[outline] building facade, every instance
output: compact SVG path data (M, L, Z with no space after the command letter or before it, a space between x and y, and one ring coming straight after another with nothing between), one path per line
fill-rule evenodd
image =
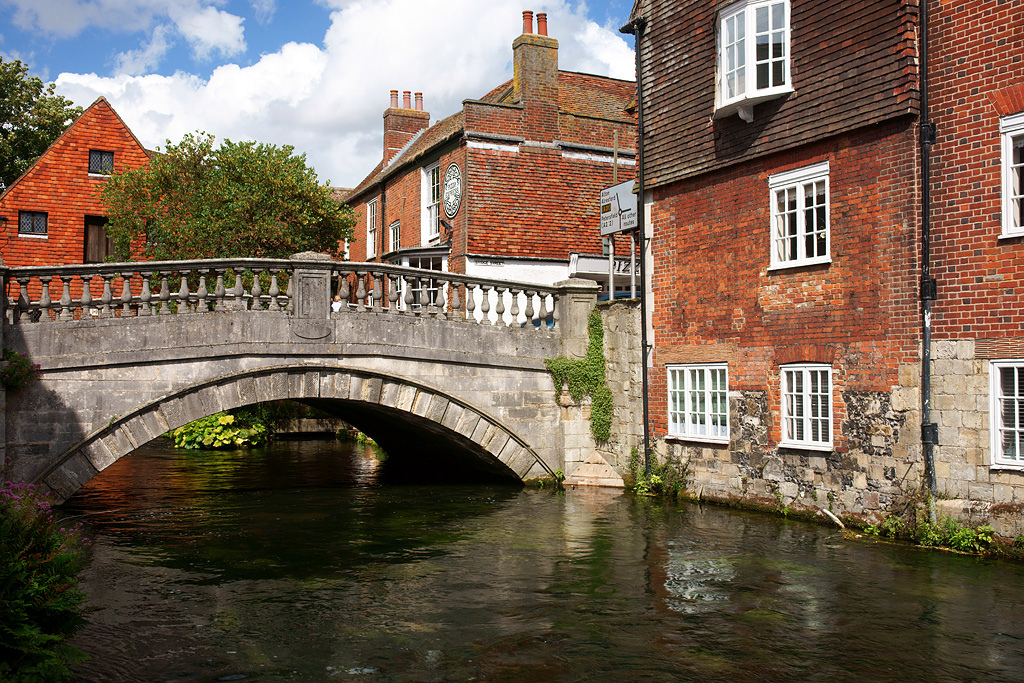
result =
M997 2L964 5L931 3L929 99L938 133L933 144L921 141L921 8L915 0L876 0L839 4L813 0L637 0L632 16L647 20L640 46L646 130L645 151L651 299L650 420L659 453L686 461L698 496L827 510L874 521L927 490L933 467L939 511L1017 535L1023 531L1024 459L1020 454L1024 405L1024 348L1020 315L1021 170L1024 145L1024 15ZM932 303L931 363L924 367L924 299ZM926 144L932 159L926 214L921 162ZM929 215L931 249L925 254L921 235ZM931 383L930 402L923 403L922 387Z
M103 183L116 171L135 169L149 162L148 153L106 100L101 97L82 113L24 174L12 183L0 196L0 229L4 237L0 252L5 265L11 267L75 264L103 261L113 251L104 229L106 223L105 210L99 198Z
M900 0L834 4L809 0L639 1L633 13L648 22L641 43L645 105L645 168L649 215L651 292L650 422L661 453L687 462L694 492L705 497L827 509L870 518L885 511L905 489L922 482L918 378L918 203L916 6Z
M354 240L347 246L351 261L380 261L520 281L549 284L573 276L587 276L604 281L607 275L570 270L571 254L602 254L598 203L601 189L633 177L635 169L635 118L630 107L635 95L634 82L558 70L558 41L547 35L546 14L537 14L537 33L533 28L533 12L524 12L524 33L513 42L514 77L477 100L464 100L462 110L431 125L420 93L391 91L391 105L384 113L383 161L346 198L359 217ZM626 238L618 238L620 254L630 253ZM628 275L617 284L628 286Z

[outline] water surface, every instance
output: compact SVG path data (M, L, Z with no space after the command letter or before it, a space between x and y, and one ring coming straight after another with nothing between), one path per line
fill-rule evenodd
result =
M708 506L640 501L609 491L529 491L502 487L377 485L379 464L369 451L343 443L283 441L256 451L182 453L158 441L115 463L67 503L67 512L85 519L95 544L84 582L94 611L75 642L92 656L76 669L80 681L607 681L918 680L1024 680L1024 568L1016 564L848 539L831 529Z

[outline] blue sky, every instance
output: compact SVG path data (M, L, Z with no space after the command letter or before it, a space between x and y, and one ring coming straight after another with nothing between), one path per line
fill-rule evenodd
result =
M511 42L521 31L523 9L549 13L549 34L559 40L559 68L630 79L634 78L632 44L616 30L627 20L632 1L623 0L534 2L530 0L324 0L288 2L277 0L0 0L0 57L23 60L34 75L56 83L58 92L84 106L104 95L145 145L154 149L197 129L237 141L250 139L294 146L317 171L322 182L353 186L380 161L382 117L390 89L423 91L425 108L435 121L456 111L463 99L479 97L511 76Z

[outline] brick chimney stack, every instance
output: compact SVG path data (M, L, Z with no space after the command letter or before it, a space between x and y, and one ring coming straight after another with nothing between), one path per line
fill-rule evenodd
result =
M539 33L533 33L533 11L523 11L523 34L513 41L513 53L514 74L513 83L513 98L525 107L524 117L525 131L531 139L550 142L556 139L558 123L558 40L547 36L547 16L544 12L537 15Z
M430 117L428 112L423 111L422 93L416 92L415 97L415 109L413 108L411 91L403 91L403 107L399 108L399 90L390 90L390 107L384 111L384 144L383 157L385 165L389 164L397 154L412 138L419 131L429 127Z

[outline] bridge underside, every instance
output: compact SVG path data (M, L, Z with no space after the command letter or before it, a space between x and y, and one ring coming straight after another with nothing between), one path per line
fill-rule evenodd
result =
M274 400L290 399L309 403L345 418L377 441L396 461L394 470L408 468L413 480L423 480L429 472L432 479L461 480L484 477L512 481L552 476L552 469L526 442L495 417L434 388L403 378L367 370L305 364L255 369L213 379L161 396L93 431L65 451L48 460L34 476L21 477L46 485L60 501L66 499L102 470L145 443L191 421L226 410Z

